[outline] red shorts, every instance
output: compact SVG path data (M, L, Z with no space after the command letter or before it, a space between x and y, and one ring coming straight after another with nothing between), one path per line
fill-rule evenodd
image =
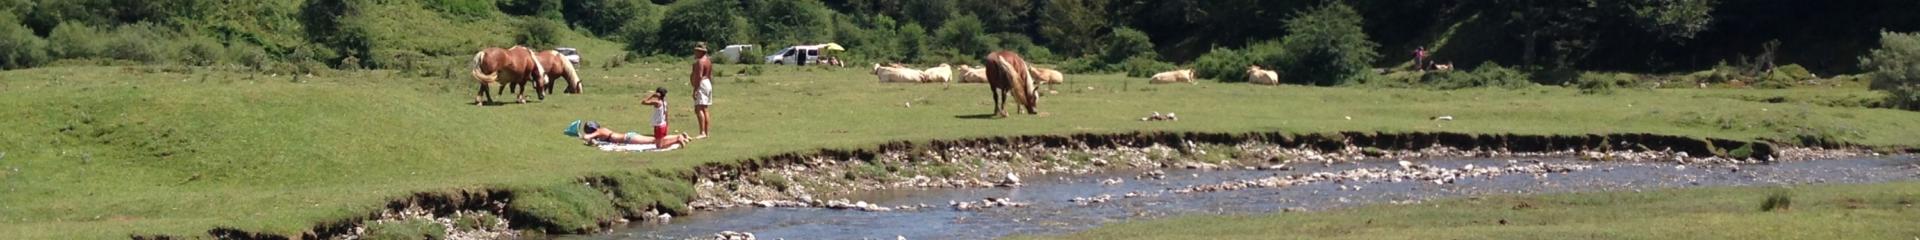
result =
M659 126L654 126L653 131L654 135L654 140L655 144L662 144L668 133L668 127L664 125Z

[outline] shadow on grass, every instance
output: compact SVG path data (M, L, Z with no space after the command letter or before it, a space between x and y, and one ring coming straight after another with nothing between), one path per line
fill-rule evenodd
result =
M953 117L960 119L996 119L995 114L988 113L988 114L963 115L957 115Z

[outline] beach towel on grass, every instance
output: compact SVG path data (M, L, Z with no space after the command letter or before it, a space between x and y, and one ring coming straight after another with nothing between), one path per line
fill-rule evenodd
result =
M641 152L659 152L675 150L682 146L679 144L672 145L665 148L660 148L654 144L614 144L603 142L596 142L599 149L603 151L616 152L643 151Z

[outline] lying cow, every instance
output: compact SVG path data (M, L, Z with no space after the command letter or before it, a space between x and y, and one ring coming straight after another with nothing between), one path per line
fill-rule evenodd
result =
M1251 65L1247 72L1248 82L1256 84L1273 85L1279 84L1277 72L1270 70L1266 70L1256 65Z
M961 83L987 83L986 69L982 68L976 68L966 65L962 65L958 67L958 69L962 76L957 81Z
M1194 76L1193 70L1188 69L1186 70L1178 70L1159 73L1152 76L1149 83L1156 84L1185 83L1196 84Z
M1064 75L1059 71L1050 69L1034 67L1029 69L1032 71L1032 75L1036 78L1037 82L1044 84L1060 84L1064 83Z
M922 82L929 83L944 83L950 81L953 75L953 71L951 66L947 64L941 64L937 67L929 68L923 71L924 75Z
M872 73L877 76L879 81L883 83L915 83L925 80L925 73L918 70L907 68L899 68L883 66L879 64L875 64Z

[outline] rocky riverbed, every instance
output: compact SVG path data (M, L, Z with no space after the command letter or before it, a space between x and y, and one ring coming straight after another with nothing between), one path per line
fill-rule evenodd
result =
M1178 146L1165 146L1092 148L1083 146L1066 148L1026 147L961 147L907 152L899 151L881 153L871 159L833 159L822 157L808 158L800 162L727 177L704 177L696 185L698 196L691 206L698 210L714 210L745 206L768 207L804 207L875 211L920 208L916 206L893 206L832 204L834 200L851 203L862 202L820 197L875 190L902 189L1014 187L1022 184L1020 176L1068 174L1074 175L1117 170L1166 169L1218 170L1227 169L1282 171L1305 165L1329 166L1363 160L1391 160L1405 163L1400 169L1357 169L1347 172L1277 177L1194 187L1184 191L1213 191L1251 187L1273 187L1321 181L1429 181L1445 185L1459 178L1514 174L1538 175L1548 173L1582 170L1591 167L1577 163L1565 163L1495 166L1464 166L1458 169L1429 168L1419 162L1426 159L1465 158L1507 159L1528 158L1552 158L1579 159L1592 162L1666 163L1697 166L1731 166L1737 169L1739 165L1853 157L1872 154L1866 151L1799 148L1779 149L1771 159L1737 159L1712 156L1694 156L1678 151L1582 151L1516 152L1500 150L1464 150L1441 146L1412 150L1385 150L1349 145L1336 151L1323 151L1308 147L1253 143L1230 145L1199 144L1187 142Z
M1754 164L1687 164L1668 162L1593 161L1570 157L1510 158L1436 158L1402 162L1394 159L1363 159L1327 165L1301 164L1289 170L1223 168L1212 170L1173 168L1106 170L1081 174L1063 173L1024 176L1019 187L903 188L862 191L835 196L888 206L994 202L1023 203L1019 207L973 208L932 207L908 211L865 211L810 207L741 207L713 210L675 220L675 224L648 224L593 238L614 239L672 239L709 237L721 231L750 232L763 239L977 239L1019 234L1042 234L1072 232L1115 221L1156 218L1173 215L1315 211L1366 204L1420 204L1434 199L1487 194L1528 194L1597 191L1636 191L1707 186L1765 186L1818 183L1861 183L1920 180L1920 160L1912 156L1864 156L1848 158ZM1184 191L1204 186L1287 179L1324 179L1287 185L1257 186L1215 191ZM1458 174L1451 183L1418 180L1435 174Z
M791 164L720 176L704 176L696 185L698 196L691 206L705 212L683 219L683 224L644 225L611 238L678 238L711 236L718 231L755 232L764 237L805 238L988 238L1013 233L1041 233L1082 229L1108 221L1173 214L1302 211L1367 203L1415 204L1436 197L1475 194L1638 190L1668 187L1886 181L1920 177L1917 167L1874 168L1867 165L1901 164L1920 166L1909 157L1886 158L1866 151L1798 148L1775 149L1770 159L1739 159L1692 155L1679 151L1581 151L1515 152L1499 150L1464 150L1438 146L1414 150L1384 150L1350 145L1327 152L1308 147L1253 143L1228 145L1186 143L1177 146L1115 147L963 147L878 153L866 159L813 157Z

